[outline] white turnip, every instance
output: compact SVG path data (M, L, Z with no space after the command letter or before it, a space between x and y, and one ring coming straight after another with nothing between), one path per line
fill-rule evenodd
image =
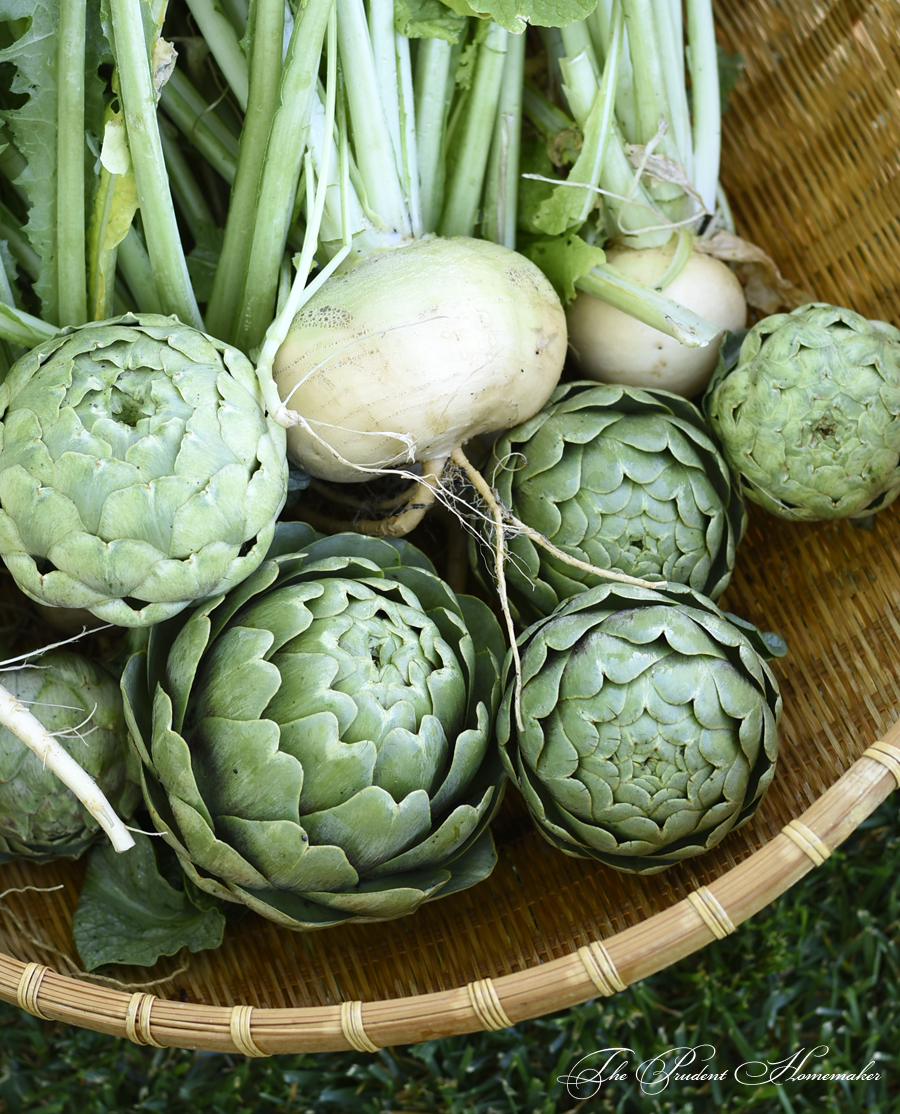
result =
M663 287L661 292L723 330L705 347L689 347L586 292L579 292L567 311L569 340L583 375L602 382L662 389L690 398L703 391L715 369L722 332L743 328L746 322L746 303L740 281L726 264L708 254L694 251L674 280ZM607 262L625 275L652 287L664 276L674 256L674 243L660 248L612 249L607 252Z
M294 320L273 364L275 380L284 403L304 420L288 429L288 455L316 478L352 483L394 466L442 460L473 437L524 422L544 405L560 377L566 352L566 323L563 308L549 281L535 265L512 250L485 240L431 237L371 256L346 274L331 279L306 304Z

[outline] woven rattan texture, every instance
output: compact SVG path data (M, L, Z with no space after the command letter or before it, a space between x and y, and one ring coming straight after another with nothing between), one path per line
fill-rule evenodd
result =
M900 6L893 0L724 0L715 6L721 45L745 59L742 78L723 123L723 180L742 233L767 249L790 278L822 300L851 307L864 315L897 322L900 303L900 173L900 122L897 90L900 86Z
M724 606L784 635L790 655L776 666L785 702L779 775L755 821L705 857L651 878L634 878L566 857L541 842L514 792L510 791L495 826L500 862L488 883L430 905L402 921L346 927L308 935L290 933L250 914L230 928L221 950L187 957L187 970L149 989L163 998L222 1006L293 1007L390 1000L453 988L531 968L642 923L719 878L769 841L824 793L894 721L900 708L900 513L890 508L869 532L846 523L798 526L754 514ZM897 321L900 122L898 118L900 3L723 0L718 7L722 42L731 53L740 48L746 66L725 122L725 178L741 233L767 247L788 277L827 298L869 314ZM68 929L84 867L67 863L40 866L0 865L0 888L63 885L57 892L8 894L0 902L0 953L70 973L59 951L76 959ZM125 985L164 979L186 961L180 956L162 961L154 969L118 968L112 974ZM547 1000L543 1013L560 1007Z

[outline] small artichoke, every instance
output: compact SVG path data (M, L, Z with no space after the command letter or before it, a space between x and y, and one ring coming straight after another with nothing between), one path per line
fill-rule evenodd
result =
M713 847L752 817L773 777L777 754L777 728L782 706L777 683L765 659L771 655L770 648L753 626L727 618L709 599L677 583L663 590L609 583L576 596L520 635L522 686L518 689L509 654L504 669L505 689L497 729L504 765L519 787L540 833L566 854L593 859L629 873L652 874ZM516 694L520 692L521 725L517 725Z
M31 666L3 671L2 683L51 732L58 735L58 741L94 780L122 819L130 818L141 797L136 766L127 733L119 687L115 678L94 661L78 654L58 650L45 653ZM39 862L80 856L101 832L98 822L29 747L3 726L0 730L0 863L14 857L26 857Z
M267 418L254 369L241 353L171 318L150 314L128 315L113 320L65 329L18 360L0 388L0 553L20 588L37 603L86 609L102 620L123 626L147 625L173 615L193 601L227 590L253 571L264 557L287 492L285 430Z
M666 392L581 381L559 386L540 414L498 438L485 474L508 510L568 555L594 567L617 570L641 579L663 579L687 584L715 600L731 580L737 546L746 528L746 513L726 463L711 438L702 414L689 400ZM604 581L598 576L567 563L520 534L509 539L506 577L511 606L517 618L526 624L551 613L561 602Z
M809 303L789 313L768 316L752 327L742 342L736 366L730 372L722 361L703 401L713 431L746 496L777 516L792 520L863 519L892 503L900 491L900 331L887 323L867 319L853 311L821 303Z
M129 723L142 760L144 795L154 823L177 853L188 876L205 892L249 907L291 929L313 929L351 920L388 919L408 914L422 903L476 883L489 874L496 858L488 825L499 803L505 778L491 731L499 698L499 670L505 648L498 621L480 600L454 594L412 544L350 534L320 537L302 523L281 523L267 561L239 587L151 629L147 647L129 659L122 682Z

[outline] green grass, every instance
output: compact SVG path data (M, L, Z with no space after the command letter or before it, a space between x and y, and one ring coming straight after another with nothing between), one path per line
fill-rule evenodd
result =
M387 1049L374 1056L351 1053L288 1055L256 1060L235 1056L138 1047L127 1041L40 1020L0 1002L0 1112L47 1114L159 1112L179 1114L201 1110L210 1114L386 1114L390 1112L446 1112L450 1114L563 1114L689 1114L715 1110L731 1114L895 1114L899 1109L900 1063L900 825L895 794L821 868L730 936L621 994L501 1031ZM673 1048L705 1045L715 1050L707 1070L727 1077L698 1083L674 1079L656 1094L643 1092L634 1074L638 1065ZM829 1050L808 1060L804 1072L859 1073L872 1061L877 1080L846 1082L792 1079L752 1085L735 1077L741 1065L753 1061L778 1062L821 1045ZM624 1079L568 1089L558 1077L602 1066L597 1050L618 1045L631 1049Z

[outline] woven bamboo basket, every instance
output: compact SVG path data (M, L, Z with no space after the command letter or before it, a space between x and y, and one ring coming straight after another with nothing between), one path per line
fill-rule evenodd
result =
M494 827L500 860L490 880L398 921L300 935L251 915L231 927L220 950L115 971L117 986L81 978L69 927L84 869L81 863L0 866L0 976L0 997L40 1016L154 1045L265 1055L289 1052L376 1048L505 1026L620 990L726 935L820 864L900 783L900 509L880 513L873 531L842 523L798 526L755 513L724 606L786 636L790 655L776 664L785 704L777 779L753 822L708 854L652 878L631 877L563 856L539 839L515 792L509 792ZM744 68L724 122L723 177L741 235L767 248L787 277L824 299L900 325L900 52L900 4L887 0L719 0L716 17L723 48L744 58Z

